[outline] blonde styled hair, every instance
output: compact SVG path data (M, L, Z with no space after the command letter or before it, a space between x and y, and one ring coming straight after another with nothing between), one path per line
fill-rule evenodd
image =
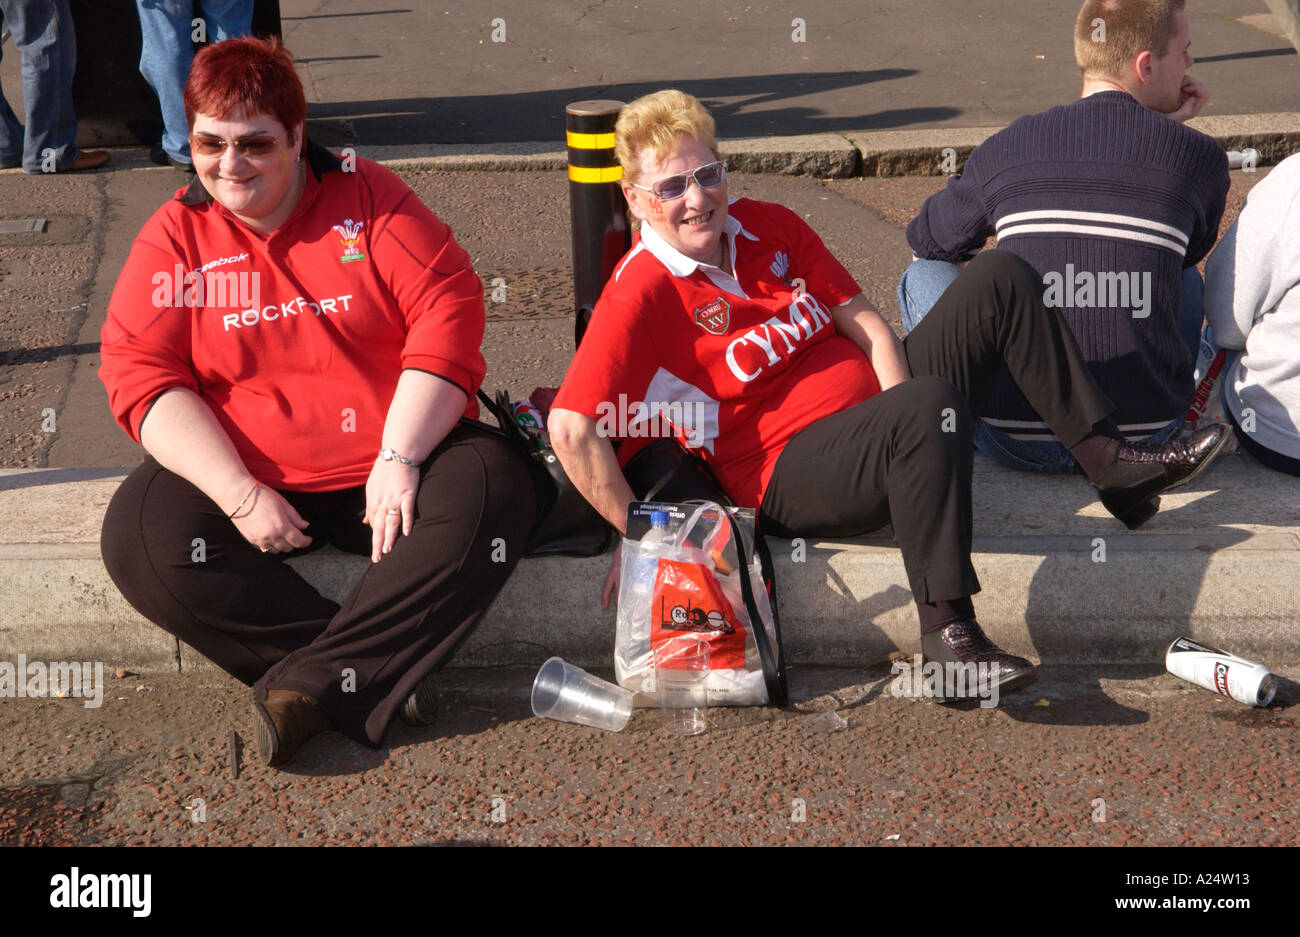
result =
M715 139L715 121L695 97L674 89L666 89L638 98L621 109L615 128L616 156L622 168L625 181L635 182L640 174L641 153L648 147L660 161L669 154L683 137L691 137L710 149L716 158L720 158Z
M1074 35L1076 61L1085 77L1122 79L1134 58L1145 50L1158 57L1164 55L1175 32L1175 14L1185 8L1185 0L1085 0L1077 17ZM1094 24L1099 18L1104 24L1104 41L1093 41L1098 29Z

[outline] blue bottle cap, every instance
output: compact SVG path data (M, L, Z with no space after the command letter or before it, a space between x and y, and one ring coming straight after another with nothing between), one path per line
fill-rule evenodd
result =
M667 512L657 510L651 512L651 526L657 528L666 528L668 525L669 516Z

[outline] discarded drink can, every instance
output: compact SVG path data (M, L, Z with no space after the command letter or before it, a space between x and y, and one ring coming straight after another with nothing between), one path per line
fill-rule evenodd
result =
M526 429L543 430L545 427L541 412L530 401L522 400L512 404L512 414L517 424Z
M1276 692L1276 679L1266 667L1217 649L1199 644L1183 636L1171 643L1166 656L1167 671L1182 679L1250 706L1267 707L1272 701Z

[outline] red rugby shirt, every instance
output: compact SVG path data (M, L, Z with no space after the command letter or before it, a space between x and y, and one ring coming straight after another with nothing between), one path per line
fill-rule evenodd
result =
M758 506L780 451L795 433L821 418L861 402L879 392L879 382L866 356L852 341L836 333L829 310L861 293L858 285L798 214L776 204L740 199L730 204L726 240L732 247L734 278L684 257L643 225L641 239L620 263L597 303L593 318L553 405L589 416L606 435L635 440L619 449L624 462L641 446L646 424L636 417L650 410L668 415L682 438L708 461L729 494L739 505Z
M309 143L307 185L296 211L271 235L251 230L207 196L197 180L156 212L139 233L114 290L102 334L100 375L117 422L138 442L140 424L158 395L172 387L188 387L208 403L252 475L272 487L308 491L334 490L365 484L378 452L384 421L402 369L430 371L459 386L468 395L467 416L478 414L474 396L484 376L482 284L451 232L393 172L367 160L357 158L354 172L344 172L338 158Z

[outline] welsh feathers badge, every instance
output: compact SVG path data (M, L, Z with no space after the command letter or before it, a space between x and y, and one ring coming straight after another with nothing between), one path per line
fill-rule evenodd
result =
M720 296L712 301L695 309L693 314L696 324L712 334L721 336L726 333L729 325L730 307L727 301Z
M359 221L355 222L350 218L345 220L343 225L334 225L333 229L339 236L343 243L344 252L339 259L344 263L364 260L366 256L358 247L364 223Z

